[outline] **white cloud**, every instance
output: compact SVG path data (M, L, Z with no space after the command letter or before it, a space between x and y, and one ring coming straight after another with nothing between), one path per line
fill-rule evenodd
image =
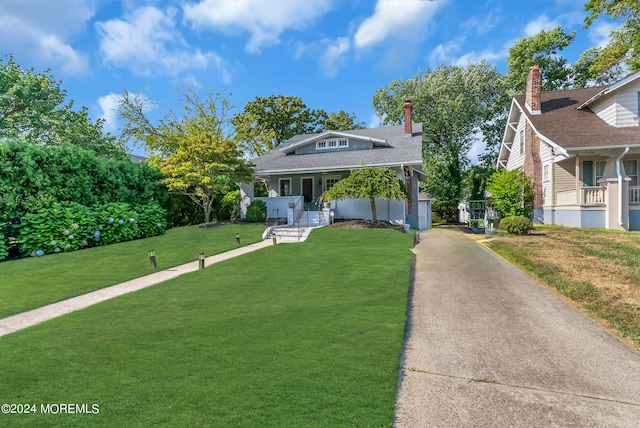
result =
M423 38L426 25L431 18L444 3L443 1L431 1L409 0L399 2L378 0L373 15L362 22L354 36L354 43L357 48L367 48L380 43L388 39L414 40Z
M485 60L490 63L492 63L499 59L506 58L508 51L505 49L501 51L495 51L490 48L484 50L479 52L473 51L467 53L463 55L454 61L454 65L461 66L466 66L470 63L477 63L484 59Z
M370 116L368 126L368 128L379 128L382 120L376 113L372 113Z
M51 68L58 66L64 74L71 75L83 74L89 69L87 55L71 45L71 40L86 31L87 22L94 16L98 3L94 0L71 0L60 2L39 2L34 6L33 2L9 0L2 0L0 19L0 38L3 50L7 51L36 65Z
M601 48L605 46L609 43L610 39L610 32L621 28L621 24L610 23L604 22L597 22L589 27L588 31L588 35L589 39L593 42L595 46Z
M324 53L319 57L319 63L325 77L334 78L337 74L339 65L343 60L344 54L348 52L350 48L350 42L348 38L340 37L334 42L329 44Z
M103 127L105 131L113 133L117 130L117 110L118 108L120 95L112 92L98 99L98 104L102 112L99 118L105 120Z
M209 27L229 33L249 33L250 37L245 47L246 52L258 54L263 47L280 43L280 35L287 30L298 30L306 28L313 21L327 12L331 6L331 2L327 0L301 1L275 1L263 0L259 1L243 0L202 0L197 3L189 3L184 6L184 14L185 20L192 22L195 27Z
M461 47L465 40L465 37L462 37L451 40L444 44L440 44L434 48L431 52L429 56L429 61L431 65L436 65L444 63L448 63L452 62L451 57L459 51Z
M135 73L146 76L153 74L166 74L175 76L186 70L198 69L205 70L211 65L221 67L222 59L213 53L204 53L198 49L192 49L186 42L176 27L175 20L176 10L171 8L164 11L151 6L135 9L123 19L114 19L96 24L101 37L100 49L104 57L104 61L118 67L130 68Z
M558 21L554 20L550 20L546 15L541 15L536 19L528 23L525 28L525 33L526 37L531 37L536 35L542 30L549 31L561 25Z

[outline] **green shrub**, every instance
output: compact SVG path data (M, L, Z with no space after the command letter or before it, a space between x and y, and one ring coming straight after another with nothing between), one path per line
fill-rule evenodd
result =
M222 199L222 211L230 220L234 221L239 217L240 213L241 195L240 190L234 190L226 194Z
M501 168L491 176L486 189L491 193L491 200L492 204L498 211L503 218L514 216L522 216L526 217L532 214L534 193L531 184L531 180L519 169L508 171Z
M50 207L25 215L21 223L16 229L21 246L20 250L23 255L37 256L46 254L73 251L83 248L120 242L162 234L166 227L166 212L156 203L141 205L135 208L125 203L117 203L99 204L88 207L72 202L53 203Z
M8 247L6 244L4 232L5 228L5 224L0 224L0 261L5 259L8 254Z
M525 235L529 233L529 231L533 229L532 221L528 218L521 216L513 216L504 218L500 219L499 227L512 234Z
M264 201L255 199L251 202L247 208L246 217L246 221L251 222L265 222L267 219L267 205Z

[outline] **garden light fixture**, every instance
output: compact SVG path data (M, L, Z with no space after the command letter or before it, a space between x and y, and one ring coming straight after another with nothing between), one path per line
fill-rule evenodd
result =
M236 233L235 236L237 244L240 245L240 234L238 233Z
M153 268L157 268L157 265L155 253L153 249L152 249L148 251L151 265Z
M199 255L199 269L204 269L205 265L205 254L204 252L200 252Z

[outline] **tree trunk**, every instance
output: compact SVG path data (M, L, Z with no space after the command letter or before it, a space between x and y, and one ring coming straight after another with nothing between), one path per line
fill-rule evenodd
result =
M374 223L375 222L377 221L377 215L375 201L375 197L371 197L370 200L372 211L372 215Z

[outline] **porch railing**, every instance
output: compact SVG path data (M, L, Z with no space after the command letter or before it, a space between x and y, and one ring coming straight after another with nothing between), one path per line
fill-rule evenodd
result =
M629 189L629 203L632 204L640 204L640 186L630 186Z
M605 203L605 191L603 187L597 186L592 186L590 187L582 187L582 204L587 205L596 205Z

